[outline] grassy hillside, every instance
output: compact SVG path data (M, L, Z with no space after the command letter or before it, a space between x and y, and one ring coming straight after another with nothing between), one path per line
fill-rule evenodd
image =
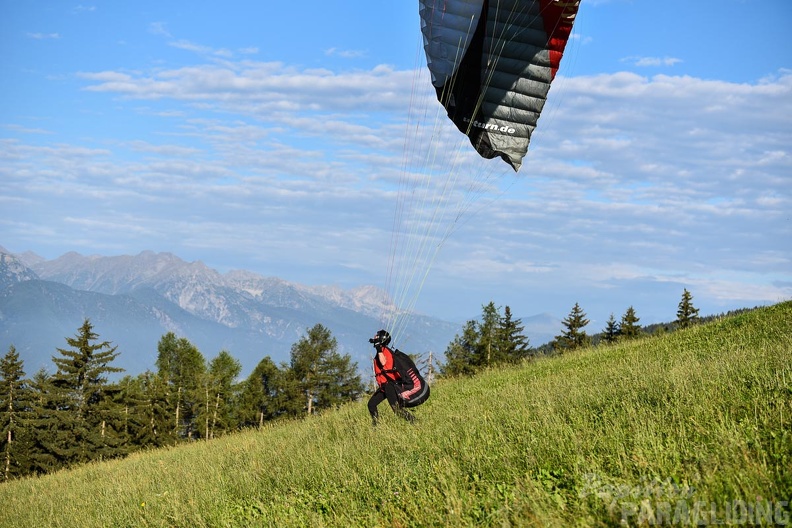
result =
M517 369L490 371L474 378L438 381L429 402L416 411L420 421L412 427L387 413L377 429L372 427L363 401L319 417L176 448L135 454L126 459L0 485L0 526L193 526L486 526L517 525L558 526L618 526L623 518L631 525L734 521L791 521L792 478L792 303L788 302L667 335L535 361Z

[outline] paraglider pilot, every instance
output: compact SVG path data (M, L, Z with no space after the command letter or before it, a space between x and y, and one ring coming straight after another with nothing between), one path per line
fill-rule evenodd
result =
M379 330L373 338L369 339L376 351L373 360L375 378L378 388L372 395L368 402L368 409L372 417L373 424L376 425L378 420L378 405L386 399L395 413L409 422L414 422L415 418L403 405L403 401L398 397L401 390L400 381L400 376L395 367L394 355L392 349L388 347L392 338L386 330Z

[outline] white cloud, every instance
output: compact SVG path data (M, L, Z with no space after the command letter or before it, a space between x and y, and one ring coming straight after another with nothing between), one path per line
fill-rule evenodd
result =
M628 63L638 67L650 67L673 66L684 61L683 60L675 57L640 57L633 56L629 57L621 58L621 62Z
M149 32L155 35L163 36L168 38L172 38L172 34L168 31L166 22L157 21L159 22L153 22L149 24Z
M304 111L347 111L357 109L368 112L385 110L396 111L404 109L409 104L409 84L414 80L411 72L396 71L389 67L379 66L370 70L337 73L324 69L296 69L277 62L226 61L220 64L207 64L141 74L108 71L80 74L82 78L97 82L84 88L90 91L109 92L140 99L154 99L169 98L179 101L200 102L216 109L230 109L243 114Z
M30 38L38 40L57 39L61 38L60 34L55 32L51 33L32 32L28 32L26 35Z
M14 132L28 134L52 134L53 132L49 130L38 128L32 128L16 124L6 124L4 125L0 125L1 127L9 130Z
M330 48L325 51L325 55L330 56L336 56L344 58L351 59L365 57L367 54L367 52L362 50L349 50L334 48Z
M392 235L395 198L402 198L404 224L427 234L422 219L434 212L433 203L442 204L438 237L453 229L438 255L428 289L449 281L459 295L437 300L437 305L474 297L484 303L497 284L517 297L554 296L567 311L579 295L602 320L638 290L668 297L673 308L683 285L695 286L694 296L711 305L773 301L791 296L792 249L788 210L792 210L790 132L787 116L792 115L792 72L783 72L752 85L677 76L642 76L627 72L561 79L554 85L522 171L516 176L500 160L481 161L445 117L429 89L410 100L415 73L384 66L362 70L302 69L276 62L214 60L202 64L169 70L82 72L87 98L95 91L148 103L134 117L148 119L145 134L108 144L32 144L21 138L5 141L0 150L0 196L15 196L7 214L20 222L3 227L18 248L34 221L30 211L52 216L50 243L76 246L84 241L130 253L145 249L196 251L208 265L246 267L239 262L258 262L260 271L303 282L351 285L381 281ZM104 123L97 119L87 136L98 136ZM444 194L432 194L447 181L453 187ZM67 227L56 219L72 218Z

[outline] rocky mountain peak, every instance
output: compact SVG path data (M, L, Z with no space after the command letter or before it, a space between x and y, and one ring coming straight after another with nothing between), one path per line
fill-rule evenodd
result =
M39 279L36 273L24 264L20 259L0 248L0 289L3 289L12 284L25 281Z

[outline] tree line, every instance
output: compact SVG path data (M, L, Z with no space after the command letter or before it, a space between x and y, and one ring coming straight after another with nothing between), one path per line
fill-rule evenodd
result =
M162 336L157 346L156 370L110 382L108 375L124 371L111 365L120 352L109 341L101 341L87 318L74 337L66 338L67 348L58 348L52 359L57 371L50 376L43 368L29 380L13 344L0 362L0 450L4 458L0 481L31 474L41 474L90 461L118 458L140 449L162 447L195 440L208 440L233 431L263 426L270 421L314 414L360 398L366 389L350 356L338 354L336 341L329 330L318 323L290 348L290 362L277 365L267 355L245 380L238 381L242 365L225 349L210 361L187 339L170 332ZM592 344L616 342L646 334L632 305L617 322L612 313L603 332L588 336L585 330L590 321L577 302L562 323L564 331L539 349L531 347L521 320L514 317L508 305L503 311L492 302L483 306L480 319L468 321L449 344L439 368L441 376L473 375L489 367L518 364L537 355L562 353ZM692 295L685 289L677 310L677 320L664 330L695 325L699 313L692 303Z
M574 305L568 316L562 320L563 331L551 341L536 348L531 347L520 318L515 320L508 305L503 311L492 302L482 307L481 319L467 321L462 330L449 345L445 353L446 362L440 366L441 375L448 376L471 375L487 367L519 363L524 360L541 355L559 354L595 344L615 342L647 335L647 330L638 324L640 320L632 306L628 307L618 322L612 313L603 330L595 335L588 335L585 329L590 321L578 302ZM672 324L659 326L658 332L691 326L699 320L698 309L693 306L691 293L685 288L677 310L677 320Z
M268 357L263 358L246 379L237 382L242 366L229 352L223 350L209 362L191 342L172 333L165 334L158 343L156 370L110 382L108 375L124 371L111 365L120 352L109 342L101 340L87 318L74 337L66 338L67 348L58 348L53 360L57 372L51 375L43 369L27 380L23 364L13 344L0 362L0 422L3 463L0 480L33 474L41 474L92 461L118 458L140 449L161 447L194 440L209 439L247 427L259 427L272 420L316 413L359 398L365 389L351 356L338 354L336 340L327 328L318 323L291 347L290 362L277 365Z
M624 340L634 339L649 333L647 329L643 328L638 324L640 320L633 306L629 306L618 322L612 312L606 323L605 329L601 332L592 336L586 335L585 328L589 322L585 313L577 302L569 314L562 322L564 331L547 345L555 352L562 352L600 343L612 344ZM667 331L691 326L699 321L699 311L692 303L692 294L685 288L677 309L677 319L669 325L661 325L654 328L655 333Z

